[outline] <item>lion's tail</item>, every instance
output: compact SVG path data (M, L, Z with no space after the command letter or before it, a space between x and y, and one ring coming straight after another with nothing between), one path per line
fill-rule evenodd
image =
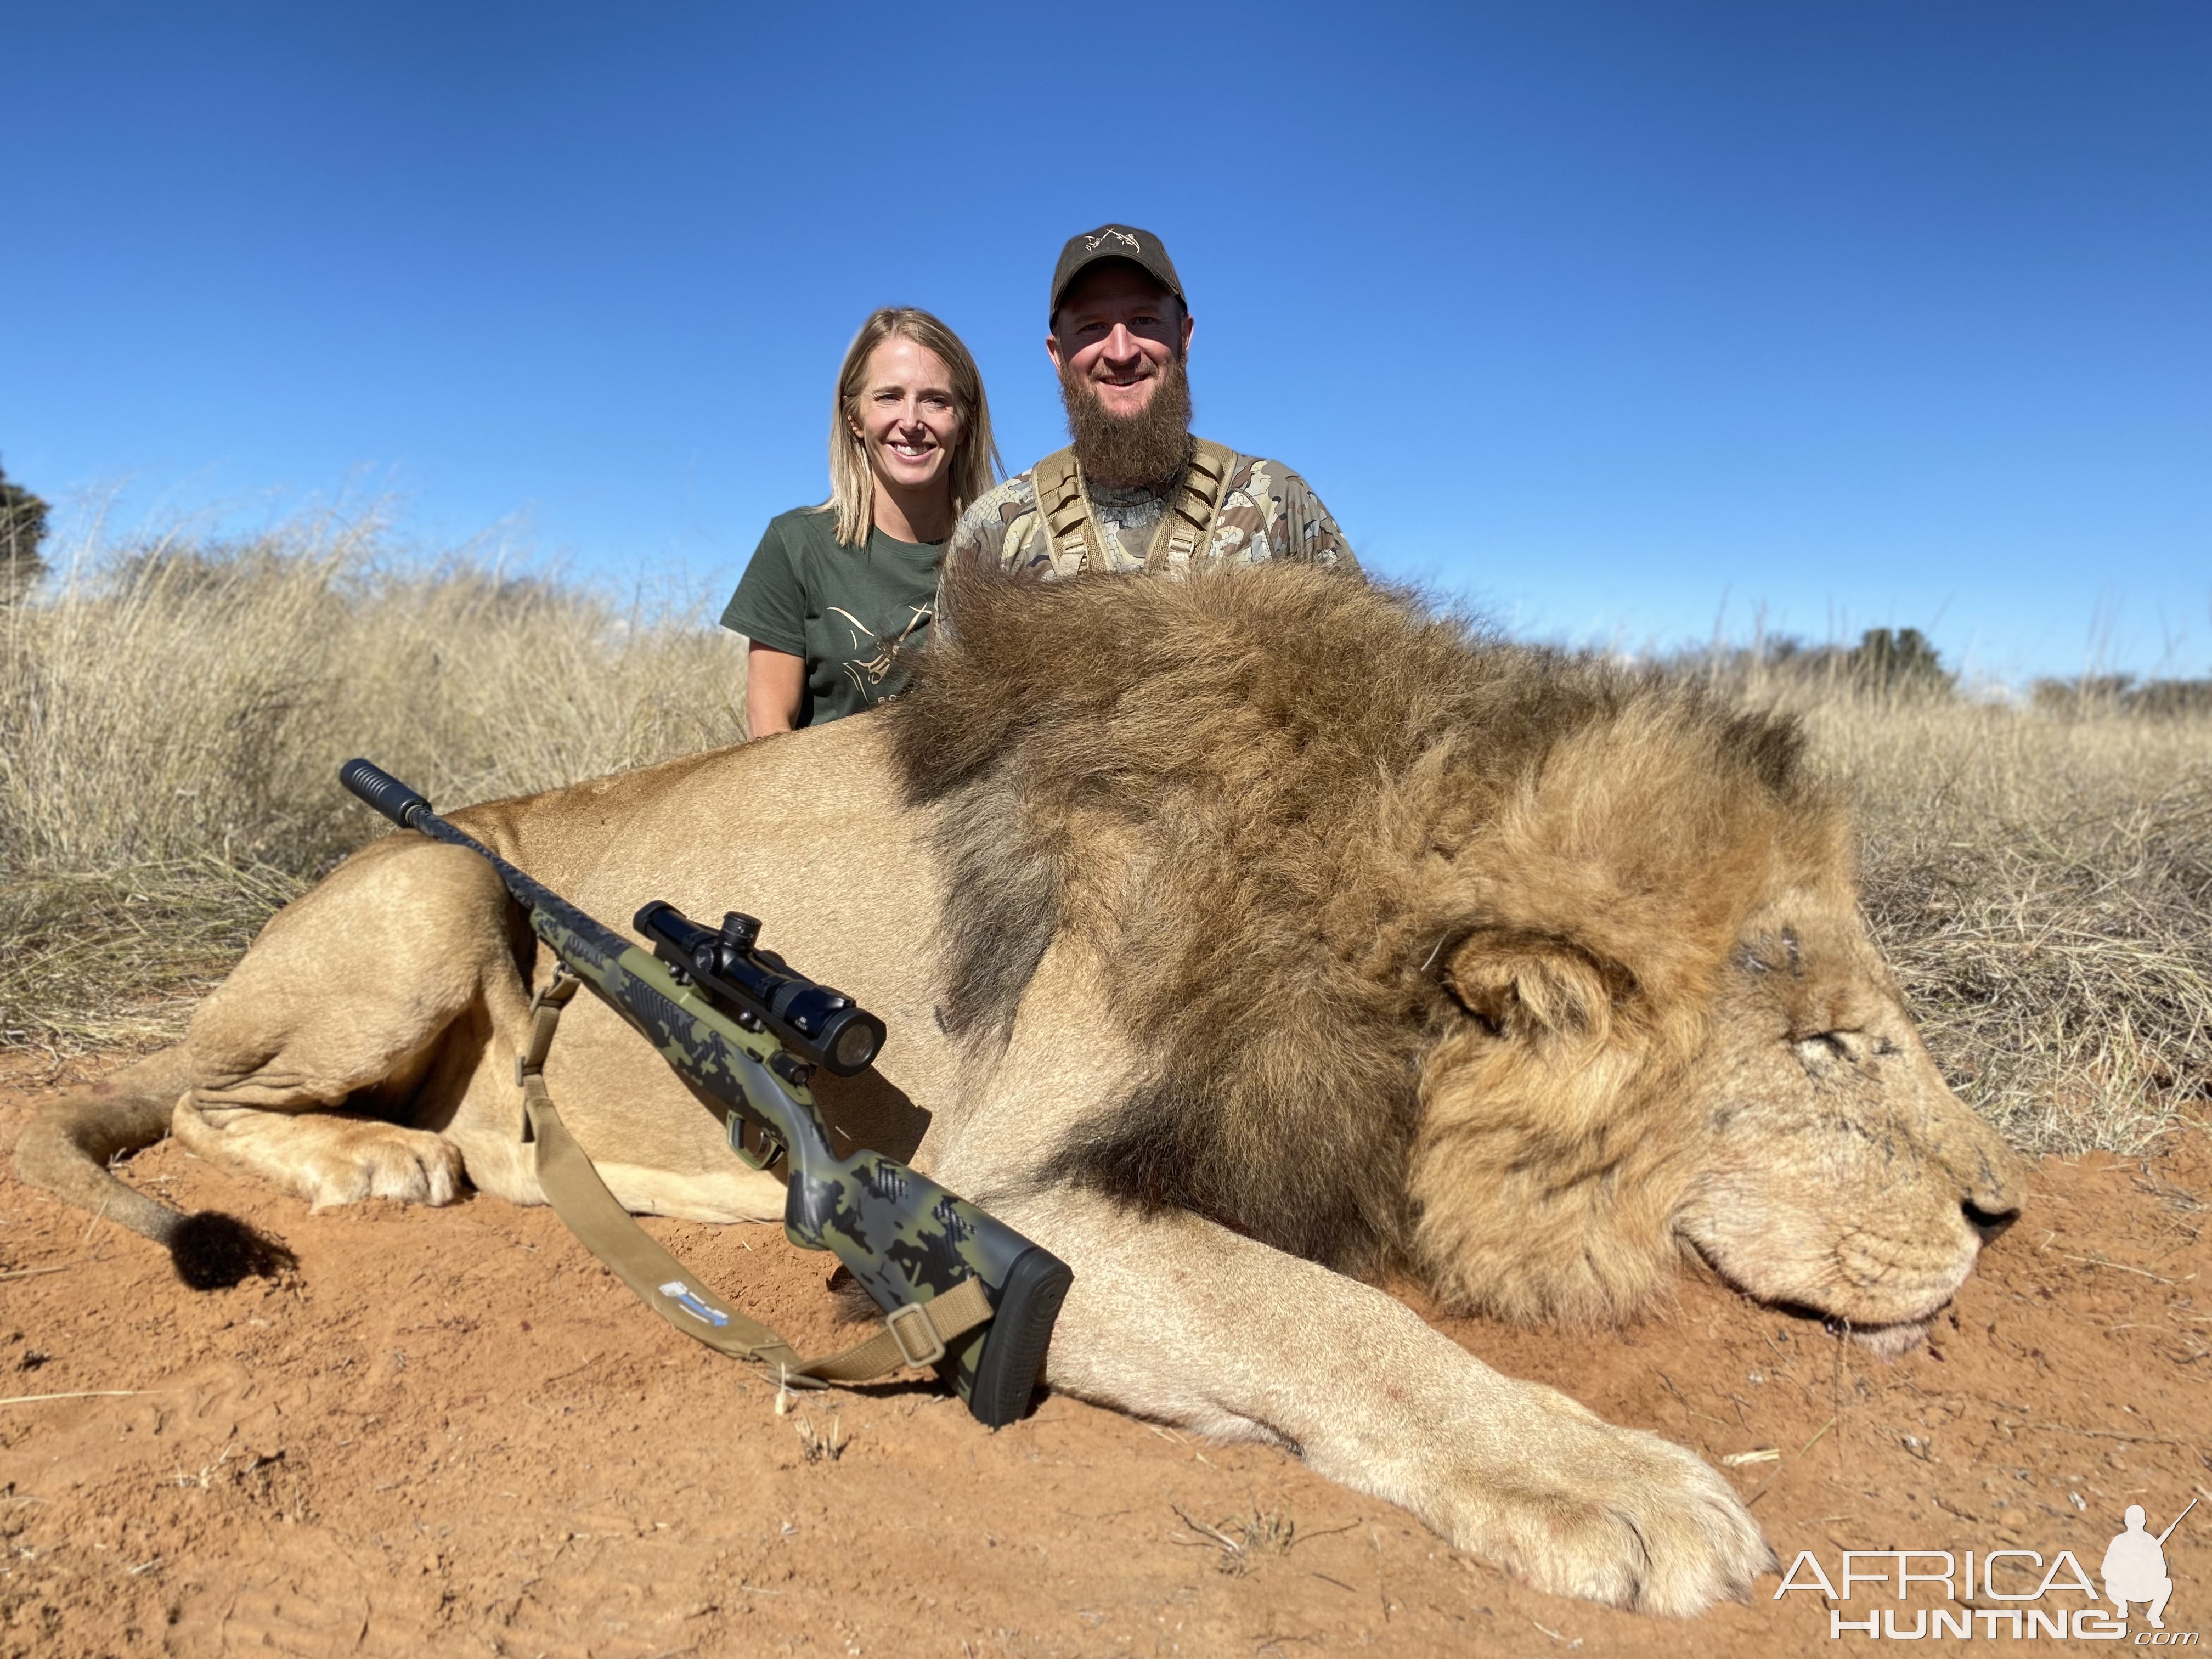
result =
M18 1139L15 1157L15 1173L27 1184L48 1190L69 1204L117 1223L168 1249L180 1278L196 1288L216 1288L290 1263L289 1253L236 1219L211 1211L186 1214L119 1181L107 1168L111 1158L152 1145L168 1132L175 1103L189 1083L186 1052L181 1045L155 1054L92 1086L67 1094L40 1109Z

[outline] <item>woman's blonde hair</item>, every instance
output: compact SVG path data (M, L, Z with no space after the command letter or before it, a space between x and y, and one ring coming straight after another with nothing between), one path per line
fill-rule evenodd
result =
M846 354L836 386L830 442L830 498L818 509L836 514L835 536L841 544L857 546L866 543L872 524L873 477L863 440L854 433L868 362L878 344L892 337L905 337L939 356L949 371L960 425L958 442L949 463L954 516L992 487L1003 470L992 433L987 396L975 360L956 334L933 313L914 307L884 307L873 313L860 328Z

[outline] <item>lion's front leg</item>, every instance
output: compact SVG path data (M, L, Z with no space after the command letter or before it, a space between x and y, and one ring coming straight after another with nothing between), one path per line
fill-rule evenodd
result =
M1021 1202L993 1201L993 1210L1073 1265L1076 1275L1048 1358L1048 1382L1081 1396L1223 1438L1267 1438L1289 1444L1324 1476L1407 1508L1457 1546L1493 1561L1547 1591L1642 1610L1687 1617L1724 1598L1741 1598L1774 1559L1757 1525L1719 1475L1691 1453L1652 1434L1610 1425L1561 1393L1492 1371L1383 1293L1188 1215L1145 1218L1102 1198L1057 1188Z

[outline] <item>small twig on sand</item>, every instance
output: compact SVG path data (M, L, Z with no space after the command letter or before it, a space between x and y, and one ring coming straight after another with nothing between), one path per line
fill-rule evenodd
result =
M0 1407L48 1401L105 1397L128 1397L164 1391L133 1389L109 1389L106 1390L88 1390L0 1398Z
M1185 1544L1203 1543L1208 1540L1233 1558L1241 1557L1245 1553L1245 1545L1232 1538L1223 1529L1194 1518L1179 1506L1171 1503L1170 1507L1186 1526L1196 1533L1204 1534L1204 1538L1170 1540Z
M601 1356L594 1353L578 1364L567 1370L545 1378L538 1386L544 1387L574 1376L589 1367Z
M2045 1423L2041 1426L2047 1430L2089 1437L2103 1437L2131 1443L2185 1447L2190 1447L2193 1443L2172 1437L2133 1434L2102 1429L2083 1428L2062 1424Z
M2061 1253L2063 1260L2136 1274L2161 1284L2171 1285L2176 1281L2144 1269L2109 1261L2100 1256L2083 1256Z
M1837 1417L1832 1416L1801 1449L1794 1459L1782 1461L1778 1458L1777 1468L1744 1500L1747 1509L1755 1505L1774 1483L1789 1463L1802 1459L1838 1422Z

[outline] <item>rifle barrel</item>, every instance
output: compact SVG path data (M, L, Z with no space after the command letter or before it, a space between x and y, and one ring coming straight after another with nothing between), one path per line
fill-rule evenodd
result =
M787 1151L787 1237L801 1248L832 1250L886 1313L948 1292L969 1278L981 1279L995 1308L988 1327L957 1342L944 1362L974 1415L994 1428L1014 1419L1029 1402L1071 1273L1066 1264L1010 1227L900 1162L865 1148L839 1159L801 1074L779 1076L769 1065L786 1046L772 1028L746 1029L659 957L591 916L438 816L424 797L363 758L343 766L339 780L349 791L400 827L473 852L489 862L527 915L530 927L616 1013L647 1038L696 1096L721 1110L735 1149L738 1116L770 1127ZM838 1024L809 1020L833 1054L855 1033L881 1043L882 1025L842 995L806 981L787 981L815 997L811 1012L836 1014Z
M2198 1500L2193 1497L2190 1502L2165 1531L2159 1534L2157 1541L2162 1546L2166 1540L2196 1505Z
M588 942L611 960L632 946L632 941L614 932L436 814L427 799L363 758L349 761L339 771L340 782L352 793L403 829L412 829L429 838L471 850L491 864L515 898L532 909L542 911L571 933Z

